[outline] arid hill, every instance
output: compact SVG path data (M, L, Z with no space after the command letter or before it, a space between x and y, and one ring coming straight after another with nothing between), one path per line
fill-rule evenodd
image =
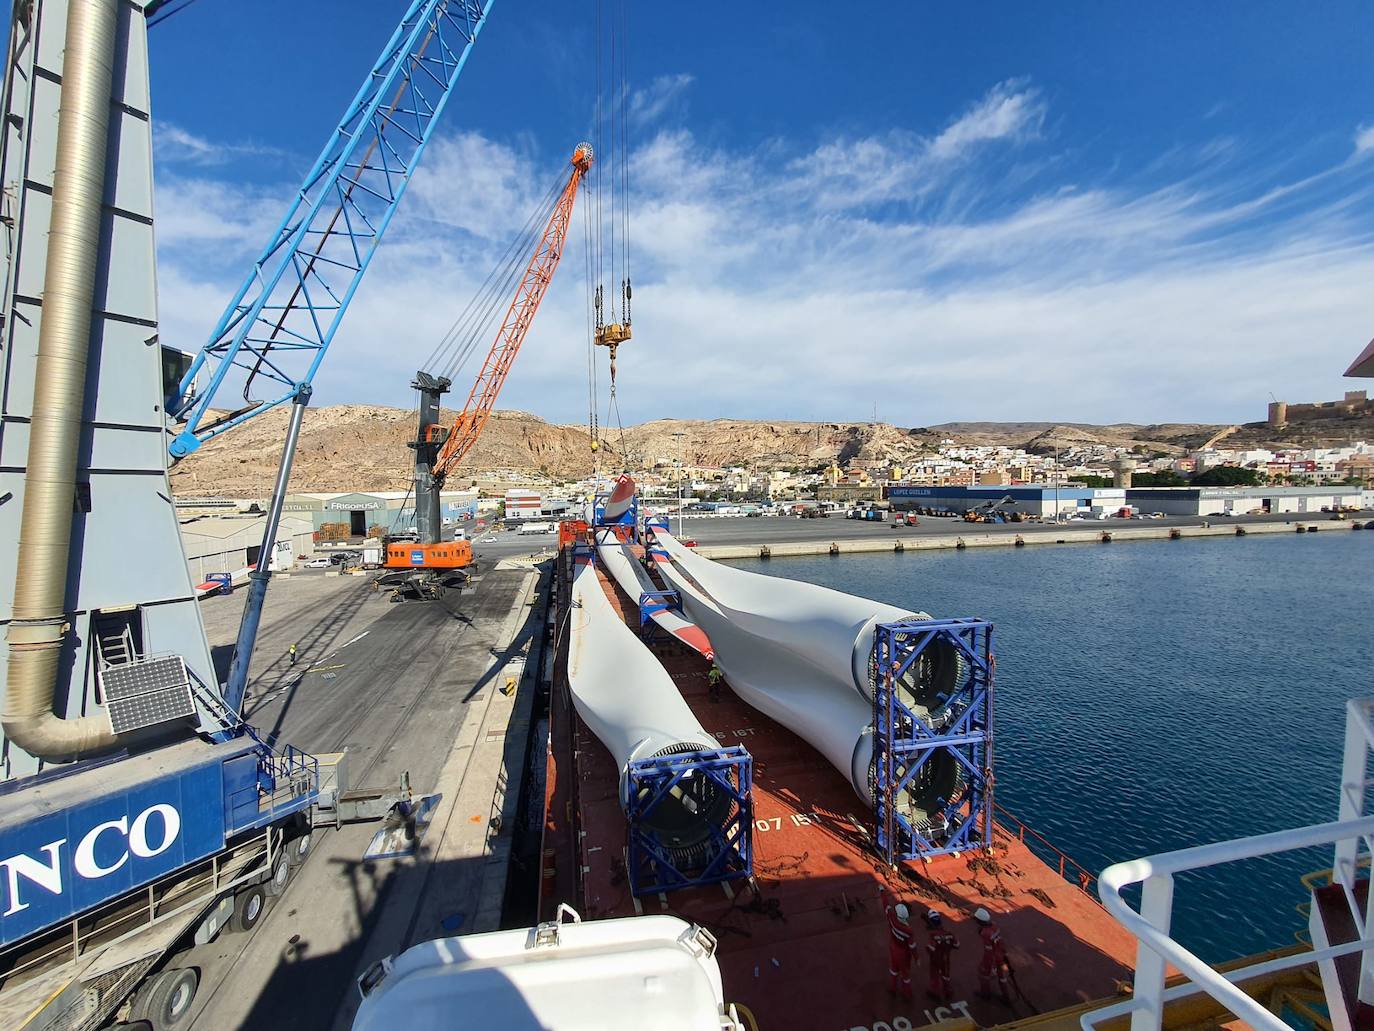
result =
M1374 421L1336 420L1275 430L1260 422L1234 427L1207 424L1111 425L970 422L911 428L876 423L663 419L626 428L623 461L618 429L603 430L602 470L620 463L635 467L685 460L689 465L808 469L826 463L908 463L948 439L971 445L1007 445L1041 453L1096 444L1133 448L1150 455L1180 455L1227 431L1220 447L1332 444L1374 437ZM365 405L344 405L308 410L290 485L297 491L404 490L409 484L412 453L406 445L414 433L414 410ZM593 456L586 428L550 424L525 412L497 411L452 486L465 485L484 472L506 469L564 479L578 479L591 472ZM174 468L171 481L177 495L263 496L269 492L280 455L287 413L284 407L245 424L223 439L213 441Z

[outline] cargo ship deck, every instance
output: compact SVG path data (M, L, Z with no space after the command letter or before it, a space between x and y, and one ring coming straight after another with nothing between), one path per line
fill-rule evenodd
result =
M1072 883L1026 845L1026 830L1008 818L996 826L993 852L950 856L889 869L872 847L872 816L846 781L815 750L788 730L744 704L726 687L712 700L706 660L660 634L649 643L704 728L725 745L744 745L753 756L754 882L737 881L634 899L626 870L627 823L618 799L618 773L609 754L572 709L566 678L567 642L560 637L551 692L540 917L549 920L560 902L571 902L586 919L663 912L696 922L715 934L727 999L746 1008L759 1028L913 1028L945 1020L970 1020L986 1028L1115 995L1130 976L1135 942L1081 885ZM918 915L933 906L961 942L953 963L954 1004L942 1006L927 996L925 954L913 972L911 1003L888 991L887 929L878 890L884 885ZM977 970L981 949L972 914L980 905L991 911L1005 938L1015 975L1012 1004L979 996ZM638 608L601 573L602 586L629 626L639 630ZM561 629L568 592L563 582L558 595ZM918 942L924 947L925 928L916 920Z

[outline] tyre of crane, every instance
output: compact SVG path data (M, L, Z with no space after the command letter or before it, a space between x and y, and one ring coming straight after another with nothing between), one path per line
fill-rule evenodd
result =
M284 849L287 859L291 866L297 867L304 863L313 846L313 829L308 823L287 840Z
M274 857L268 878L261 884L269 896L276 897L283 894L295 870L289 861L289 857L284 850Z
M129 1021L133 1027L144 1021L155 1031L170 1031L187 1025L199 983L199 972L193 968L170 968L162 971L147 980L135 995L130 1008Z
M245 933L252 930L260 921L267 908L267 891L263 884L254 884L240 889L235 896L235 909L228 925L229 930L236 933Z

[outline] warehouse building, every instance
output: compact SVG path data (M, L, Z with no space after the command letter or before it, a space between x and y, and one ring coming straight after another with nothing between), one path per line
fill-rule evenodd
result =
M1358 486L1264 486L1260 487L1197 487L1131 488L1126 491L1127 503L1146 513L1158 511L1170 515L1194 516L1281 513L1308 514L1339 507L1362 508L1364 501L1362 488Z
M1255 513L1316 513L1338 507L1364 507L1366 493L1358 486L1155 487L1101 488L1026 486L926 487L895 485L887 489L892 508L897 511L925 508L962 512L1007 500L999 510L1053 519L1057 511L1060 516L1114 514L1126 505L1141 513L1161 512L1173 516L1237 515Z
M184 519L180 523L182 540L193 584L203 584L210 574L227 573L239 580L259 562L265 519L263 514L236 516L215 516ZM292 516L283 516L278 528L276 551L270 568L274 572L290 570L300 558L309 558L314 554L313 527L307 520Z
M308 493L287 494L282 511L309 521L316 532L326 525L347 524L343 536L364 537L372 526L381 526L390 531L394 526L399 532L408 529L414 522L413 499L409 491L380 491L376 492ZM455 519L475 511L478 496L472 491L441 492L441 514L443 518Z
M966 487L894 485L888 488L888 498L894 512L925 508L958 512L994 505L1004 512L1053 519L1057 513L1065 517L1080 513L1089 514L1114 513L1127 503L1125 490L1121 488L1089 488L1061 486L970 486Z

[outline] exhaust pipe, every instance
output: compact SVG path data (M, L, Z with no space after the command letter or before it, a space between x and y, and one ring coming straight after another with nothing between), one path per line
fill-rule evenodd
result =
M117 8L116 0L69 0L50 229L35 380L12 620L7 632L9 649L7 690L0 725L10 742L43 761L64 762L112 746L117 741L104 716L57 717L54 706L63 643L69 628L65 606L77 458L82 429L84 391L99 254Z

